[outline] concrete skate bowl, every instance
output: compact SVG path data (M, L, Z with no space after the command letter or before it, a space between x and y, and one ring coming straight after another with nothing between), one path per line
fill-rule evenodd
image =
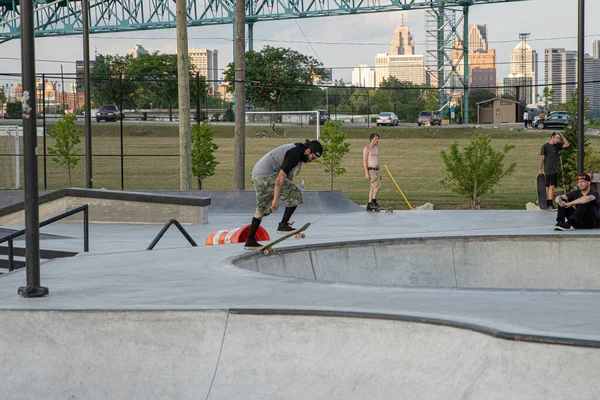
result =
M306 315L256 314L232 311L35 311L7 310L2 312L3 330L0 340L3 351L0 386L6 398L41 399L92 398L125 399L234 399L255 400L274 399L349 400L378 399L592 399L600 392L597 370L600 363L600 352L597 348L554 345L502 340L473 331L437 325L394 320ZM24 374L24 360L28 360Z
M597 236L558 237L546 236L509 236L505 237L450 237L407 239L371 240L310 245L280 250L266 257L261 253L240 256L232 260L234 265L243 269L269 274L323 281L415 287L439 287L458 288L600 290L600 269L598 265L600 250Z

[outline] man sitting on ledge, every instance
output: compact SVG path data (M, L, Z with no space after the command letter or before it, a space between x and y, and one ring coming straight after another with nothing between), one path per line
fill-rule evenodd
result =
M553 230L558 230L565 231L573 228L578 229L593 229L600 228L600 194L595 190L591 190L591 177L586 173L577 174L577 184L578 188L567 193L556 197L556 202L559 207L557 215L557 223Z

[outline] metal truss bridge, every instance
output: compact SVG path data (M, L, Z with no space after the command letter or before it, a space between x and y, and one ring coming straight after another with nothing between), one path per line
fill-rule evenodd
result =
M506 3L524 0L247 0L246 5L246 22L251 25L257 22L284 19L335 16L369 13L438 8L454 8L461 9L477 5ZM163 0L90 0L90 34L176 28L175 1ZM82 34L82 18L81 1L59 0L54 1L42 0L34 0L34 12L35 36L40 37L72 35ZM199 26L221 24L233 24L235 16L235 0L189 0L187 7L188 26ZM0 43L20 38L20 0L0 0Z

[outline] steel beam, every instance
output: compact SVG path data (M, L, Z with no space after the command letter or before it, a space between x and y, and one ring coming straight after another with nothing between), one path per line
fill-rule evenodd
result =
M263 21L313 17L323 17L409 10L428 9L435 7L456 8L462 10L463 7L490 4L500 4L526 0L336 0L290 0L286 1L262 0L246 0L246 23L253 23ZM176 2L165 0L118 0L109 2L105 0L91 0L89 4L90 12L90 34L158 29L170 29L176 27ZM35 37L80 35L83 29L82 18L82 2L58 0L34 0ZM190 0L187 10L188 26L197 26L223 24L233 24L235 9L234 0ZM0 0L0 43L13 39L20 38L20 0Z

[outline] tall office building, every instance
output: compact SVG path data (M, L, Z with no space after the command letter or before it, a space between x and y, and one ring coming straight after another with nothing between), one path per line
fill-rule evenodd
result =
M515 78L522 78L521 92L522 98L527 104L533 104L537 99L538 90L537 86L538 82L538 55L536 51L532 49L530 45L525 42L527 41L521 40L515 47L510 56L510 77ZM528 84L525 82L531 82Z
M585 84L584 95L588 101L590 111L600 111L600 59L591 56L586 53L584 60L584 74Z
M545 70L545 86L554 91L552 101L555 104L565 103L571 96L576 87L577 73L577 51L567 50L563 48L547 48L545 52L544 66Z
M476 53L488 53L488 29L487 25L470 24L469 27L469 31L468 35L469 43L468 47L469 49L469 55Z
M593 58L596 59L600 59L600 40L595 40L593 43Z
M367 65L360 65L353 69L352 76L352 86L365 87L375 87L375 70Z
M485 88L495 93L496 79L496 54L495 50L488 47L488 29L487 25L470 24L469 27L468 45L469 51L468 57L469 65L469 86L472 88ZM452 52L452 56L453 62L457 67L458 76L464 77L463 42L456 40ZM456 85L460 85L457 80Z
M219 85L218 54L218 50L212 49L189 49L189 63L193 66L195 71L206 78L209 89L216 93Z
M407 26L402 22L401 26L397 27L392 37L390 45L390 50L389 55L414 55L414 48L415 44L412 33L411 34Z
M410 82L416 85L424 85L426 82L426 72L423 55L396 55L378 54L376 60L376 86L380 85L384 79L388 79L394 76L398 81L405 82Z
M414 55L414 39L406 26L402 23L395 31L390 44L390 54L384 53L377 54L376 58L375 75L375 86L378 87L384 79L388 79L393 76L400 81L410 82L417 85L422 85L426 83L426 72L423 55Z

